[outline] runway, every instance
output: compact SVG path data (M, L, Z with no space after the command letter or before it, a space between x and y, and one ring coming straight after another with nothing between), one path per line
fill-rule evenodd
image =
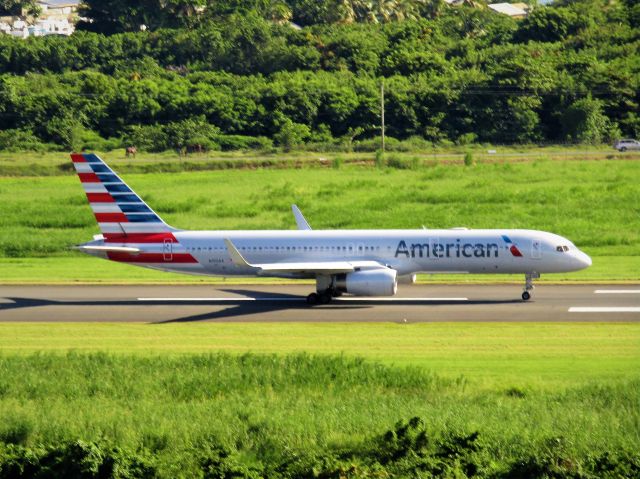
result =
M308 307L304 298L314 288L309 285L235 286L222 287L199 286L0 286L0 321L25 322L132 322L153 323L218 321L239 322L457 322L470 321L525 322L640 322L640 285L542 285L536 287L531 301L520 300L521 288L516 285L401 285L397 296L390 298L365 298L341 297L327 305Z

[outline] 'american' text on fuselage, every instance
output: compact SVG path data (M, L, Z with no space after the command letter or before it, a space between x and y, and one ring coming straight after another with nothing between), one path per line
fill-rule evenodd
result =
M473 258L498 257L499 246L495 243L462 243L459 239L454 243L439 243L429 241L425 243L413 243L408 246L406 242L402 239L398 244L395 254L396 258L403 254L407 258L424 257L431 258L440 258L459 257Z

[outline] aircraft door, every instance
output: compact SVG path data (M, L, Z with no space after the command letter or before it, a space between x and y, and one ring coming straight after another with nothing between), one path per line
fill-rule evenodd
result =
M172 261L172 244L173 244L171 239L165 239L163 245L163 257L164 261L168 262Z
M532 240L531 249L531 258L534 259L541 259L542 257L542 241L539 239L534 239Z

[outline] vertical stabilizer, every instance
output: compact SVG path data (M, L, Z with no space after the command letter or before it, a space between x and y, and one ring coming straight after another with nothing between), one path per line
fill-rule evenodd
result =
M71 157L87 197L105 240L114 239L121 239L151 234L175 231L175 229L166 224L153 210L96 155L91 153L72 153Z

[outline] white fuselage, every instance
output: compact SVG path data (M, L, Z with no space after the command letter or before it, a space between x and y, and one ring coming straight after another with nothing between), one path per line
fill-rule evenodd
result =
M552 233L530 230L476 230L456 229L424 230L324 230L260 231L177 231L173 233L177 242L157 245L126 243L151 253L163 253L163 262L136 264L162 270L184 273L227 276L236 275L256 275L255 269L235 264L223 240L230 239L248 263L287 263L341 261L374 261L394 269L401 275L420 273L475 273L494 274L517 273L552 273L576 271L588 267L592 260L568 240ZM198 262L182 263L173 261L174 255L191 255ZM304 273L284 274L272 274L261 272L264 276L313 277Z

